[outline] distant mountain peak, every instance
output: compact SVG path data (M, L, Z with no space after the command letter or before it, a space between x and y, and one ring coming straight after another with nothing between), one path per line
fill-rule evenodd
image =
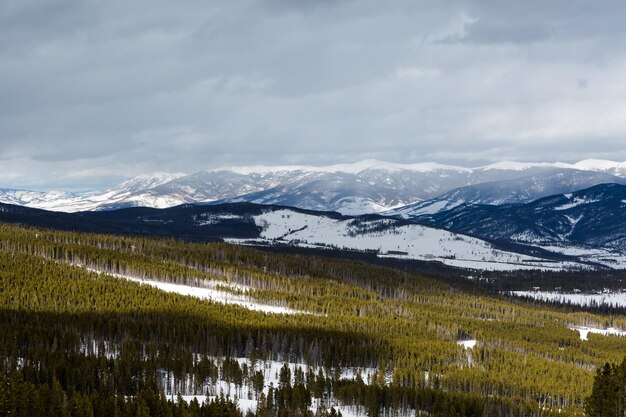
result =
M180 173L152 172L154 173L140 174L129 179L123 182L114 188L116 189L125 188L131 188L142 187L147 189L155 187L176 179L186 176L186 174Z
M610 172L612 171L626 173L626 161L622 162L617 162L606 160L592 159L588 159L577 162L571 166L576 169L595 171L606 172Z
M533 168L572 168L572 165L570 164L559 162L552 163L542 162L533 163L533 162L502 161L501 161L490 164L475 169L490 170L505 170L520 171L527 170Z

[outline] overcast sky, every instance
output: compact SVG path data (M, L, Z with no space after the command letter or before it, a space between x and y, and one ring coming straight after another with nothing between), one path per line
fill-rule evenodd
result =
M1 0L0 13L0 187L80 189L100 188L136 174L157 171L189 173L216 166L260 164L305 164L322 165L373 158L395 162L433 161L472 166L499 160L572 162L590 157L626 161L626 2L616 1L477 0L473 1L293 0L243 1Z

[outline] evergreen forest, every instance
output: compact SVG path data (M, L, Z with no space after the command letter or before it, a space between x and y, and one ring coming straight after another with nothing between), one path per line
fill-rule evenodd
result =
M294 253L288 254L223 243L193 243L164 238L77 233L0 224L0 416L117 416L218 416L222 417L353 416L383 417L400 416L624 416L626 337L591 334L583 341L575 326L626 328L626 318L620 310L584 311L501 296L478 286L462 285L421 272L353 260ZM241 305L164 291L147 282L216 290L251 304L283 308L285 313L272 313Z

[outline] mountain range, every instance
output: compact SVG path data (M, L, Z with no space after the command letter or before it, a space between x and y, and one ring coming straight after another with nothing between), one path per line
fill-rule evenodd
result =
M189 203L215 204L229 202L251 202L261 204L275 204L311 210L332 211L353 215L372 213L384 213L408 218L447 210L464 203L479 204L523 203L551 195L575 191L602 183L626 184L626 163L596 160L581 161L575 164L502 162L475 168L469 168L432 163L410 164L396 164L371 160L350 164L321 167L301 166L225 168L199 172L190 175L162 173L138 176L107 190L76 194L55 191L43 192L8 189L0 189L0 202L64 212L107 210L129 207L143 207L164 208Z

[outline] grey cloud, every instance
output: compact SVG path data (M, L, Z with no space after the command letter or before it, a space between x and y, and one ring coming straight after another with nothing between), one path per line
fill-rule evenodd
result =
M476 21L465 25L466 34L455 38L449 38L449 41L455 41L473 43L509 42L514 43L531 43L545 40L551 38L557 32L557 28L545 23L535 22L511 22L505 23L495 22L491 22L480 19Z
M188 1L176 4L166 1L147 1L13 0L0 3L0 155L8 174L0 177L0 186L92 187L138 173L159 170L191 172L219 165L293 163L325 164L371 158L408 162L436 159L441 162L470 163L500 159L534 160L581 159L593 156L626 159L622 144L626 131L624 103L626 63L621 3L482 1L329 1L239 0L227 2ZM590 80L586 88L579 88L581 79Z
M573 41L610 43L614 45L624 38L623 18L626 7L623 2L612 0L600 2L558 0L552 1L531 0L522 2L484 0L486 1L462 1L455 4L459 9L464 11L469 19L463 26L463 30L441 39L445 43L461 43L494 44L502 43L527 44L550 41L567 43Z

